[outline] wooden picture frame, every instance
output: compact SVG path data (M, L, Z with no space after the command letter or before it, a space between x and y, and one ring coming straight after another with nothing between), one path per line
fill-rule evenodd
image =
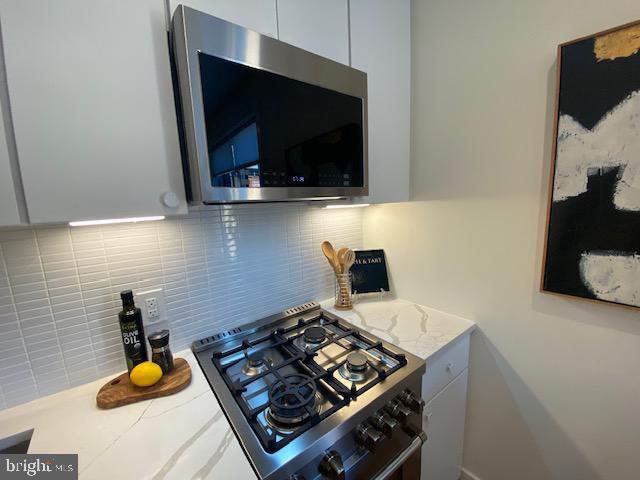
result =
M573 50L582 52L582 56L573 54L577 58L583 58L587 45L593 45L594 64L585 69L593 68L594 73L602 61L604 66L610 65L618 59L625 59L618 63L624 63L618 70L624 71L628 64L630 72L640 72L640 20L638 20L560 44L557 49L556 87L552 147L548 188L547 208L542 269L540 281L540 292L580 299L593 302L611 304L637 310L640 306L640 294L633 295L633 291L640 292L640 275L637 275L636 287L629 287L628 282L619 281L623 291L616 294L613 288L609 291L596 282L601 280L590 279L585 271L599 266L601 272L610 267L614 273L621 260L615 256L630 258L631 265L640 258L640 237L637 246L632 250L626 250L622 253L604 248L583 252L576 267L580 273L580 279L590 294L585 295L583 290L579 288L572 292L571 285L575 285L575 275L573 270L563 282L562 271L549 274L556 266L555 261L564 254L558 246L572 243L566 237L562 243L557 240L562 237L562 225L552 224L561 220L572 220L580 216L584 217L589 212L579 212L578 206L582 200L573 200L589 197L592 187L592 177L607 178L611 180L614 171L618 182L622 173L629 165L620 163L616 167L615 162L603 163L598 166L596 161L593 166L600 169L598 173L589 173L590 151L585 154L585 165L581 165L580 169L587 168L586 178L580 178L586 184L586 190L575 195L571 188L556 188L556 177L559 173L559 143L563 142L562 148L563 162L567 155L567 147L574 160L582 157L574 154L579 151L579 141L592 135L596 139L595 130L598 135L605 121L611 121L618 108L630 108L622 103L633 101L634 111L640 110L638 100L640 96L640 75L633 75L630 84L633 89L625 98L598 117L603 110L603 105L609 105L615 95L593 108L593 112L589 112L589 101L596 103L598 99L585 95L572 102L566 100L572 98L563 91L563 80L571 85L575 84L575 77L571 82L566 81L574 74L563 70L563 53L570 59L567 69L580 69L579 64L569 56ZM593 226L589 228L576 228L576 226L585 227L578 222L570 223L569 231L563 234L579 238L586 231L596 230ZM640 208L632 210L634 231L640 227ZM605 74L597 76L599 84L606 85L608 79ZM567 115L576 125L574 130L567 129ZM606 245L606 238L596 240L592 245ZM605 89L597 89L593 91L607 97ZM554 210L554 193L557 210L564 209L561 216ZM597 209L593 215L601 218L605 215ZM620 75L618 71L610 81L614 84ZM576 113L576 120L563 109ZM571 142L575 140L578 146L571 150ZM567 258L575 259L575 250ZM576 78L588 78L584 83L589 83L589 78L575 75ZM565 180L563 176L557 183L562 185ZM589 266L585 267L585 257L587 266L595 263L596 267ZM606 224L615 223L615 217ZM618 196L618 186L613 194ZM597 116L597 124L592 123ZM579 103L581 98L585 107ZM620 238L619 232L613 232ZM563 259L562 265L568 264ZM614 203L613 197L608 200ZM640 122L636 127L640 130ZM625 89L617 88L620 92ZM561 130L561 116L563 125ZM601 69L606 73L606 68Z

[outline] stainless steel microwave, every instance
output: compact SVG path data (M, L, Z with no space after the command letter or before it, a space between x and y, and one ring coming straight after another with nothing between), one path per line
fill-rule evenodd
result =
M226 21L180 5L174 13L172 24L172 46L179 96L186 182L190 201L195 204L211 203L299 200L354 197L368 195L367 140L367 78L365 73Z

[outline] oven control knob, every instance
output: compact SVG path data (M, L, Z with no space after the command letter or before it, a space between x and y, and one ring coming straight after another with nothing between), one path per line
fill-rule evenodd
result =
M362 423L357 429L357 440L360 446L368 450L372 453L376 451L383 439L385 438L381 432L372 426L366 423Z
M385 407L385 409L389 414L403 425L406 424L412 412L410 409L397 399L393 399Z
M399 399L415 413L421 414L423 408L424 408L425 404L424 400L419 397L417 397L414 393L407 389L406 389L399 395Z
M331 450L325 454L319 465L319 472L326 478L330 480L345 480L345 472L341 456L337 451Z
M381 410L377 412L369 419L372 425L384 433L387 437L391 438L395 429L399 426L398 421L385 412Z

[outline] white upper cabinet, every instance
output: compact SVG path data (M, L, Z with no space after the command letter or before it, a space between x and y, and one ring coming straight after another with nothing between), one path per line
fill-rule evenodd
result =
M58 0L54 2L35 0L0 0L0 11L8 84L18 155L29 216L32 223L185 213L186 206L169 59L164 6L163 0ZM161 199L167 191L177 194L179 207L166 207Z
M278 0L278 21L279 39L290 44L345 64L349 64L349 33L348 4L347 0Z
M171 17L179 4L181 4L222 19L245 27L266 35L277 38L276 0L169 0Z
M4 114L4 108L0 103L0 226L17 225L21 222L18 207L18 203L15 190L8 145L2 121Z
M410 0L350 0L351 53L351 66L368 73L368 102L369 174L370 196L366 201L374 203L409 201L410 162Z

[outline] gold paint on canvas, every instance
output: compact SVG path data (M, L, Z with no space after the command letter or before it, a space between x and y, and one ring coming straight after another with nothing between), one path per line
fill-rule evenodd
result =
M637 53L640 49L640 25L636 25L595 38L594 53L598 61L607 60L612 60L623 57L628 57Z

